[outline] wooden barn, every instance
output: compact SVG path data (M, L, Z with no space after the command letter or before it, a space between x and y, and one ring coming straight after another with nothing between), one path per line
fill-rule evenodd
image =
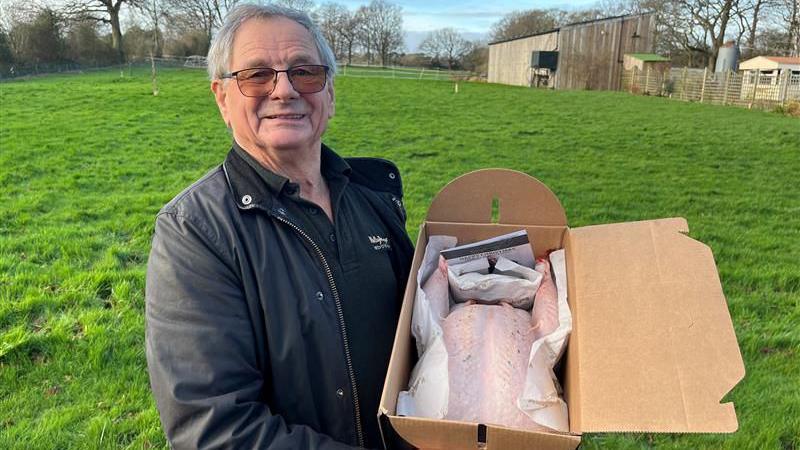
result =
M652 53L655 42L655 15L649 14L626 15L570 24L549 31L489 44L488 82L525 86L548 86L560 89L620 90L624 54Z

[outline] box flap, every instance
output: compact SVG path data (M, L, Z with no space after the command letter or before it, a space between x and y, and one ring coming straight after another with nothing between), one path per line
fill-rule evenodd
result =
M733 432L738 426L733 404L719 402L744 376L744 366L710 247L681 234L688 231L686 220L680 218L582 227L569 230L566 238L574 328L569 357L569 385L574 394L569 400L571 432L610 432L633 431L666 432Z
M508 450L525 450L536 449L559 450L574 450L580 443L582 437L574 435L543 432L527 431L489 425L487 428L487 436L486 443L489 450L497 449Z
M567 218L558 199L549 188L539 181L525 173L506 169L483 169L462 175L449 183L435 197L428 211L427 221L438 222L492 223L493 209L496 214L496 223L548 226L567 226Z
M398 393L407 387L410 373L416 361L416 350L410 330L413 312L413 304L416 290L417 278L417 271L422 261L427 243L427 234L426 225L422 224L419 231L410 274L408 278L389 363L380 401L378 414L395 414Z
M416 417L407 417L384 415L379 418L386 448L393 450L425 449L430 450L473 450L481 448L508 450L546 449L550 450L574 450L580 443L580 436L534 431L527 431L495 426L447 420L439 420Z
M387 448L445 450L476 450L478 441L478 425L471 423L414 417L388 416L386 420L381 421L383 437Z

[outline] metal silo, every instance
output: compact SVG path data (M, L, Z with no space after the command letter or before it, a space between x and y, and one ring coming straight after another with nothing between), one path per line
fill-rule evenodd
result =
M719 50L715 67L715 72L723 72L736 71L738 70L739 48L737 44L733 41L728 41Z

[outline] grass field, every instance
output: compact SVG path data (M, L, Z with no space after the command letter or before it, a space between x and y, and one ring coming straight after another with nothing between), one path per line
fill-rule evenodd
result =
M687 217L693 237L712 246L747 369L746 377L726 399L735 401L741 429L733 435L587 435L585 448L800 448L800 121L770 113L605 92L557 92L463 82L457 95L451 82L345 78L337 79L337 113L324 140L346 156L373 155L394 159L404 175L409 232L414 237L434 194L449 180L465 172L484 167L508 167L526 172L545 182L560 197L572 226L677 216ZM160 75L160 96L151 96L149 75L141 71L120 80L118 72L46 77L0 84L0 448L163 448L165 443L148 384L143 345L144 274L155 214L164 203L223 159L231 140L219 118L202 70L169 70Z

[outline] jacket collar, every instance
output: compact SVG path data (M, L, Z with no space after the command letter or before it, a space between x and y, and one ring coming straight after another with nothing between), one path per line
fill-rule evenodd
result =
M239 209L250 209L256 207L270 211L276 208L275 200L286 193L287 187L292 184L289 179L267 169L260 164L234 141L232 147L222 165L229 185ZM326 178L337 176L350 176L352 170L349 164L323 143L321 149L321 171Z

